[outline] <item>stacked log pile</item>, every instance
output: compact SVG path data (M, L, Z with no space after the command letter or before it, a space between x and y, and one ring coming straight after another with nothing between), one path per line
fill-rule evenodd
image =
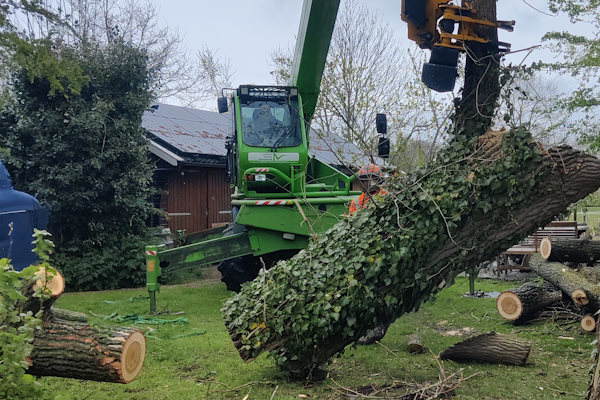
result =
M20 290L25 299L16 306L23 312L41 313L41 326L34 332L33 349L27 361L28 365L27 372L35 376L55 376L118 383L128 383L138 375L145 357L145 338L141 331L124 327L106 327L89 325L85 314L54 308L53 303L64 292L64 280L60 272L47 277L46 292L50 295L43 302L35 295L36 289L46 280L27 281ZM8 320L1 323L10 323ZM43 275L44 271L38 273Z
M579 315L581 329L588 332L596 332L596 313L600 308L600 271L593 264L600 259L600 242L596 241L579 239L567 240L555 240L545 237L540 247L540 255L533 255L529 263L531 269L544 280L540 282L528 282L521 286L501 293L496 302L497 310L502 317L515 323L524 323L535 317L542 311L559 303L571 304L573 308ZM574 264L578 268L571 268Z

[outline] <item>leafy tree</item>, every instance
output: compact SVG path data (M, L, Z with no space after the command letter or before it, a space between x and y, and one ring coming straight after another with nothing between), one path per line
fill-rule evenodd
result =
M147 158L147 145L141 125L141 116L151 100L146 54L117 39L103 48L86 43L77 49L62 47L56 57L77 64L88 79L80 91L65 90L61 93L53 92L51 81L42 77L31 79L23 68L13 78L13 94L15 101L7 104L0 120L0 128L3 133L0 144L10 150L7 166L12 175L15 188L32 193L50 208L49 230L54 234L58 245L57 265L65 275L69 289L101 288L132 285L142 283L141 258L142 253L141 245L147 234L145 222L153 209L148 201L150 193L149 184L153 170Z
M22 23L18 25L27 30L32 37L45 37L52 36L61 42L75 47L85 42L93 42L101 46L105 46L115 40L119 39L137 49L146 51L148 55L148 69L153 72L153 78L149 85L157 99L174 98L185 104L192 104L216 98L214 84L218 84L220 88L230 86L231 71L228 61L215 51L205 47L196 54L192 54L183 47L183 38L177 31L159 22L159 9L149 0L49 0L44 3L63 24L49 25L47 16L26 10L27 24Z
M79 92L86 79L78 65L71 60L58 58L52 48L53 42L47 37L37 39L31 35L27 34L12 22L16 15L26 14L44 21L47 27L54 29L65 26L58 15L45 8L37 1L22 1L6 0L0 4L0 77L0 88L6 89L7 83L4 79L10 75L10 71L21 67L26 73L28 78L32 81L36 78L42 78L49 82L51 92L67 90L75 92ZM0 99L0 108L5 100L6 92Z
M569 124L573 121L572 116L564 112L561 100L561 92L556 84L536 67L519 66L521 67L503 67L504 83L499 101L498 120L495 124L497 128L509 126L510 127L524 126L530 131L535 139L547 146L569 142L572 138L569 132Z

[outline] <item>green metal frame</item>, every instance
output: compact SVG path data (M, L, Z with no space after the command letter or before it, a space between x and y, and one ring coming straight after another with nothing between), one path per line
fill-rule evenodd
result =
M151 313L156 311L156 292L160 290L158 279L162 275L161 262L169 262L171 271L215 263L232 258L251 254L258 256L282 250L301 249L307 247L309 236L326 231L343 217L347 210L347 205L361 192L349 190L356 175L349 176L322 162L309 156L308 149L310 122L316 107L323 72L339 6L341 0L305 0L303 7L289 87L283 89L288 90L290 102L298 101L298 114L302 117L299 126L302 139L300 145L273 149L248 146L242 140L241 104L237 92L233 97L235 143L233 147L235 154L236 174L233 178L237 185L236 192L232 198L232 205L239 208L235 223L245 226L245 232L223 237L223 228L193 234L186 237L186 243L197 242L173 249L164 250L154 246L146 246L146 271ZM249 153L269 153L274 155L269 161L250 161ZM284 153L298 153L298 160L282 162L276 155ZM264 174L269 178L262 182L245 180L249 175ZM265 198L273 201L278 205L259 205ZM296 98L292 94L296 87L298 93Z

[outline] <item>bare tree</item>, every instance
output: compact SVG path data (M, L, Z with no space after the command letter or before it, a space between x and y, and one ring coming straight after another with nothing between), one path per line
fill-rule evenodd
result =
M500 127L503 123L512 126L524 126L531 131L535 139L548 146L564 143L574 142L576 138L569 135L569 127L572 123L572 114L565 111L561 102L562 94L555 82L551 80L548 76L539 74L529 68L515 68L511 80L503 88L500 100L499 115L503 116L503 121L497 121L495 125Z
M451 102L448 96L433 97L420 81L420 71L423 56L414 49L408 51L402 48L391 27L383 23L363 5L354 0L346 0L339 12L331 43L323 76L317 109L313 117L312 128L318 132L334 133L358 145L364 152L372 157L376 155L377 135L375 131L375 114L384 111L388 117L388 131L393 144L402 149L407 141L415 139L434 140L443 129ZM278 49L271 53L271 62L274 69L271 74L278 84L288 84L292 61L291 50Z
M139 49L144 49L148 54L149 70L153 73L152 88L157 99L174 98L186 105L196 104L215 96L214 84L222 84L227 87L231 78L231 69L228 61L206 47L193 56L183 47L182 38L178 31L159 23L159 11L150 0L44 0L44 7L59 15L64 24L49 24L47 19L31 13L23 13L15 17L17 25L28 32L31 37L46 37L51 35L68 45L76 46L88 40L102 45L119 38Z

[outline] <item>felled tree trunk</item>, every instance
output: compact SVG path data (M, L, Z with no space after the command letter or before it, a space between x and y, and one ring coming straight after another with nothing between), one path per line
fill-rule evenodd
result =
M467 339L454 345L443 351L440 355L440 359L447 359L455 361L470 361L492 363L499 363L513 365L525 365L528 359L532 345L531 343L504 335L500 335L492 333L478 335Z
M564 263L568 262L592 264L600 260L600 241L585 240L581 239L567 240L552 240L548 238L544 238L540 245L540 253L543 259L550 262L559 262Z
M503 318L517 324L527 321L533 317L540 311L553 304L559 302L562 298L562 292L549 282L545 281L541 282L528 282L516 288L504 291L499 295L496 301L496 306L499 313Z
M33 350L28 360L29 364L28 373L38 376L55 376L116 383L128 383L137 376L142 366L145 355L145 338L140 330L122 327L93 327L87 323L85 314L70 312L66 310L53 309L46 313L40 329L35 331L33 343Z
M575 304L581 307L587 306L591 310L597 310L600 306L600 287L586 279L579 273L562 264L554 262L547 262L538 255L533 255L530 261L530 266L533 271L562 290L566 294L571 297Z
M592 267L583 267L578 270L582 275L584 277L591 282L596 284L600 283L600 268L596 266Z
M421 303L451 280L455 274L488 259L547 223L571 204L600 186L600 161L568 147L553 149L535 157L525 169L503 162L504 157L530 157L525 149L538 146L525 138L517 139L510 134L490 133L465 149L473 163L431 166L433 171L402 181L390 182L386 198L342 221L315 240L295 257L278 265L245 287L228 301L223 309L226 326L242 359L249 361L264 351L273 351L280 366L298 377L305 376L374 326L418 308ZM491 188L498 176L514 176L515 186ZM441 152L440 158L457 159L460 155ZM450 181L463 183L451 187ZM487 206L492 199L496 205Z

